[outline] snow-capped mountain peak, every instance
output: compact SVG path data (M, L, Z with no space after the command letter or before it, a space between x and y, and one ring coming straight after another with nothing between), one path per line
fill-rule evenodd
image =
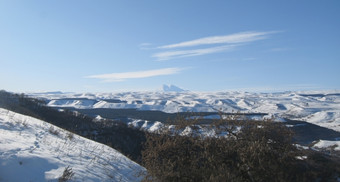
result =
M163 87L162 87L164 92L181 92L185 91L185 90L178 87L174 85L165 85L164 83Z

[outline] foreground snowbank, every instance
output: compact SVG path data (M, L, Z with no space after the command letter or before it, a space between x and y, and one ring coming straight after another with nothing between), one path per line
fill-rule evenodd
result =
M146 170L145 169L115 150L102 144L97 143L66 131L43 121L30 117L19 114L0 108L0 181L57 181L67 166L71 167L74 174L72 181L139 181L142 179L137 175Z

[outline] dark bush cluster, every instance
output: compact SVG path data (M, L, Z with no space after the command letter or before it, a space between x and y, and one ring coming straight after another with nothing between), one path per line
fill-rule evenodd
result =
M320 153L298 149L292 142L292 132L286 127L279 123L268 121L251 121L241 120L229 117L230 118L213 121L208 127L215 129L220 134L213 137L206 137L196 133L200 131L198 130L189 135L184 136L177 132L169 130L165 130L157 134L147 134L147 139L143 156L144 165L148 170L148 174L145 178L145 181L320 181L335 181L339 172L339 162L332 159ZM182 131L178 127L177 130Z

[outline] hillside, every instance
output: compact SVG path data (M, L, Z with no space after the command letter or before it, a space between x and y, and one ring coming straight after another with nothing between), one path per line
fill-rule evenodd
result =
M0 159L1 163L0 168L0 181L57 181L62 175L65 169L69 167L74 174L71 181L139 181L138 173L146 170L114 149L107 146L76 135L53 125L37 119L0 108Z

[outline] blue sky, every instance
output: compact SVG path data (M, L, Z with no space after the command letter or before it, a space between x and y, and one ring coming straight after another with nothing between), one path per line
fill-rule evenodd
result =
M141 1L118 0L114 1L66 0L51 1L41 0L0 0L0 89L17 92L46 91L91 92L138 91L161 89L162 84L173 84L188 90L199 91L219 91L230 90L253 91L267 91L340 89L340 1L336 0L319 1L313 0L298 1L294 0L278 1L223 1L180 0L164 1L151 0Z

